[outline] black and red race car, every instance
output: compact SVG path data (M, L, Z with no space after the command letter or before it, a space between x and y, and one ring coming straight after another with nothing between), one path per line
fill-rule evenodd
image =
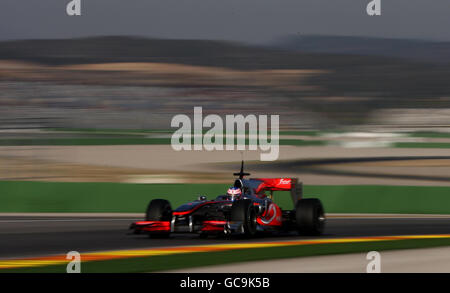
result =
M135 234L146 233L153 237L167 237L172 233L196 233L203 237L214 234L225 235L235 235L239 234L251 236L261 232L282 232L295 231L304 235L321 235L324 229L325 221L324 208L319 199L312 198L302 199L303 191L302 184L295 178L266 178L244 179L250 173L244 173L242 161L240 172L233 175L238 176L233 185L243 191L238 199L228 195L220 195L210 201L204 196L200 196L197 200L183 204L173 211L169 202L164 199L153 199L147 207L145 220L133 223L130 227ZM283 210L272 200L274 191L289 191L295 207L293 210Z

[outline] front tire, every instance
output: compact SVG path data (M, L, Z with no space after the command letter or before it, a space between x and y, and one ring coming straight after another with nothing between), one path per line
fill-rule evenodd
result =
M172 209L169 201L162 199L153 199L148 205L146 212L146 221L171 221L172 217ZM152 238L162 238L169 237L170 232L153 232L148 235Z
M300 235L313 235L315 236L323 234L325 223L325 215L323 205L319 199L312 198L310 199L302 199L297 202L295 211L296 215L296 225Z
M253 236L256 234L257 218L256 210L253 206L253 201L246 199L242 199L244 200L239 200L233 203L231 210L230 220L233 222L242 222L243 231L245 236Z

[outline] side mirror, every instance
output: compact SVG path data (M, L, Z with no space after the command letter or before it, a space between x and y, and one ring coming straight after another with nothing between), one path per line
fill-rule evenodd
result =
M200 201L206 201L207 199L207 197L205 196L199 196L198 199Z

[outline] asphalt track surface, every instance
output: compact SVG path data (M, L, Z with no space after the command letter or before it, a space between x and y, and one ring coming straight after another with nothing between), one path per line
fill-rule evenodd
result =
M140 219L117 217L100 218L96 217L65 217L21 216L0 216L0 259L10 258L64 254L73 250L83 253L93 251L174 246L210 244L237 242L248 242L307 239L294 234L288 235L259 237L255 239L234 239L230 240L218 238L201 239L196 235L178 234L168 239L150 239L145 235L129 235L128 228L131 222ZM365 236L409 235L420 234L450 234L450 217L442 218L382 218L328 218L324 237L329 238Z

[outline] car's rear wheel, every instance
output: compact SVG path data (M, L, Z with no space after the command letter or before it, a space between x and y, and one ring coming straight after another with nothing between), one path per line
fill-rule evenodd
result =
M242 222L243 231L246 236L253 236L256 234L257 220L257 215L256 210L253 206L252 200L244 199L243 200L239 200L233 203L231 210L230 219L233 222Z
M296 223L298 231L302 235L321 235L323 232L325 224L325 215L323 205L319 199L312 198L310 199L302 199L297 202L295 211L296 215Z
M171 221L172 217L172 209L169 201L162 199L153 199L148 205L146 212L146 221ZM150 232L149 236L154 238L159 237L168 237L171 232L161 231Z

